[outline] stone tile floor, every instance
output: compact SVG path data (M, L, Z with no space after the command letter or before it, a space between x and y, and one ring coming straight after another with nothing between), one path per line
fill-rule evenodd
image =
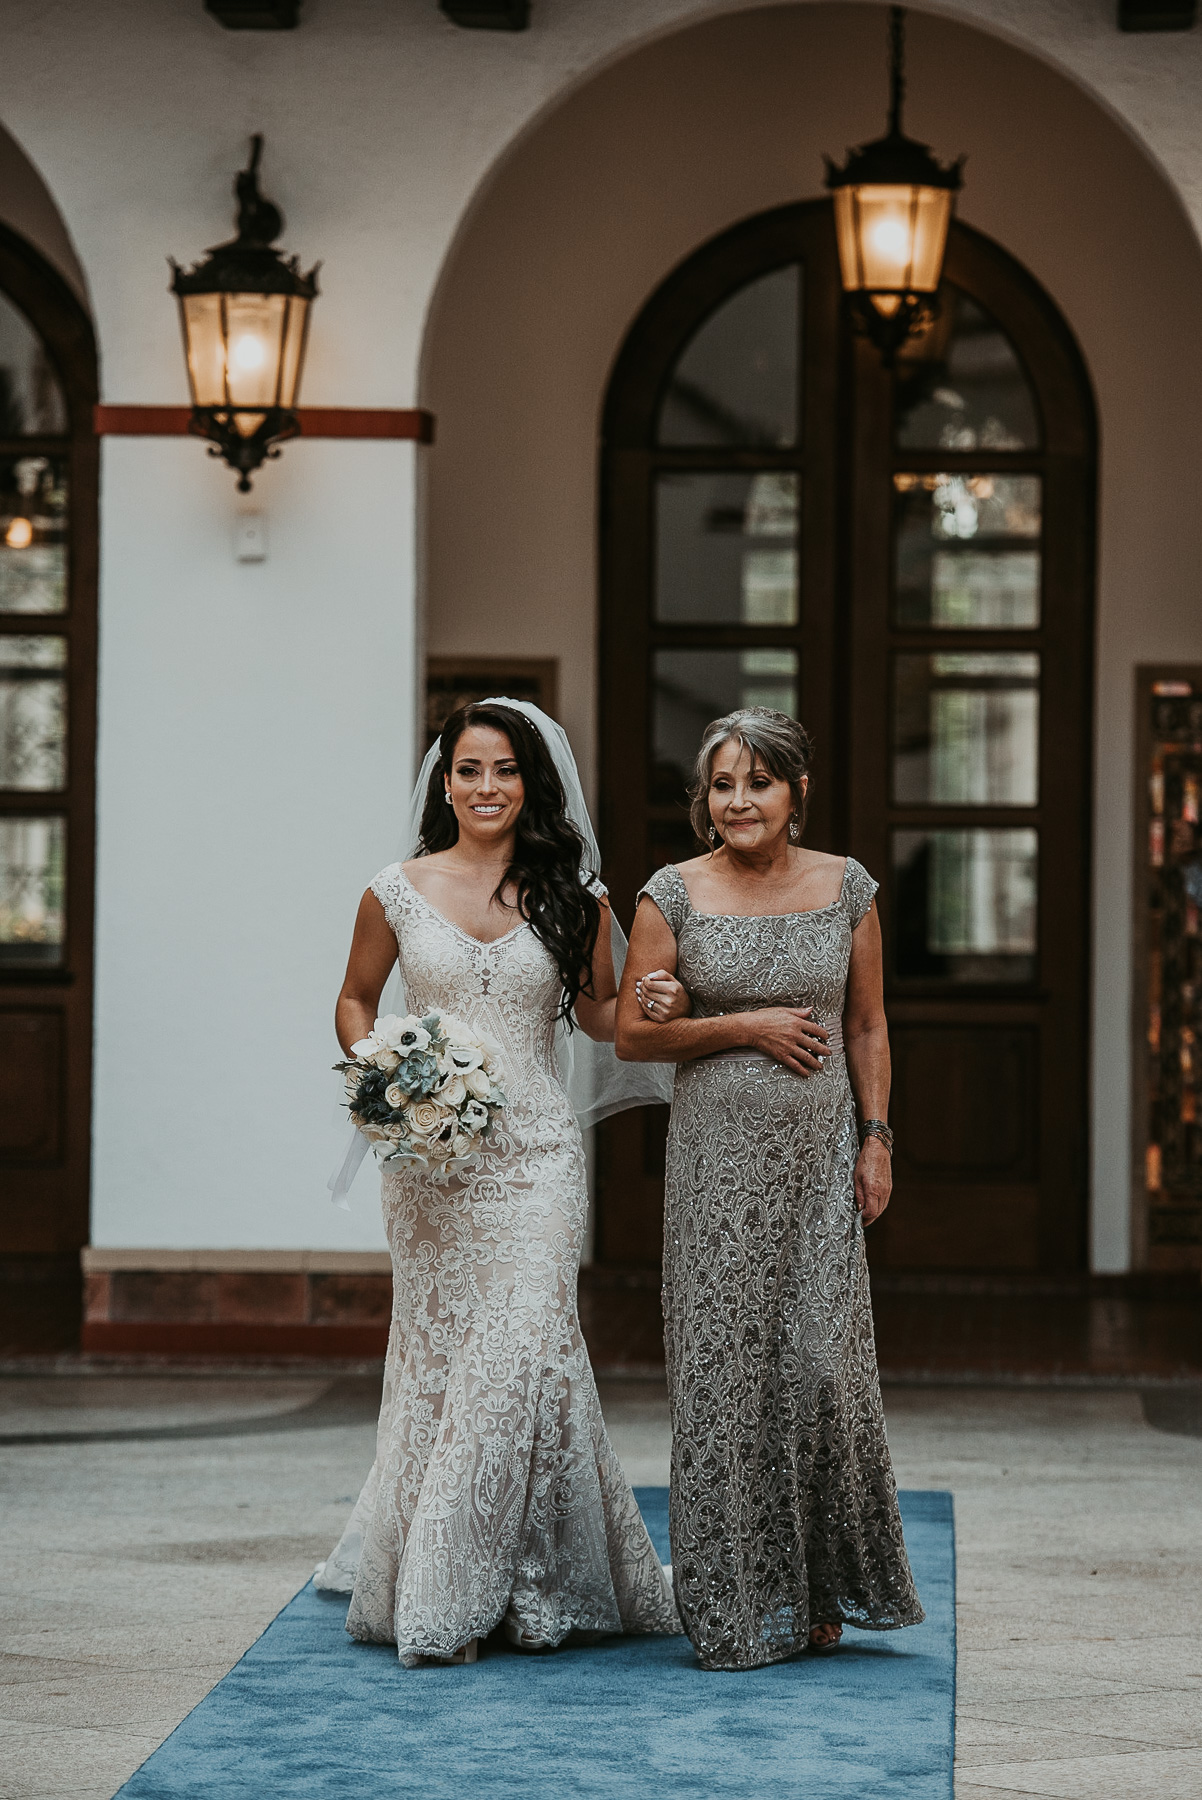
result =
M105 1800L222 1675L301 1584L335 1539L372 1454L373 1378L291 1374L87 1375L0 1378L0 1554L6 1574L0 1604L0 1798L6 1800ZM920 1387L887 1390L891 1439L901 1485L949 1487L957 1497L960 1644L957 1800L1059 1795L1069 1800L1198 1800L1202 1786L1202 1411L1197 1390ZM604 1382L602 1395L616 1445L633 1482L666 1480L668 1439L664 1390L653 1382Z

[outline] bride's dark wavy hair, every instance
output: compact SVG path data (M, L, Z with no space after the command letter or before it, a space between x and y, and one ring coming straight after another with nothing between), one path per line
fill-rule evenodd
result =
M580 994L592 995L591 960L601 920L600 903L581 877L586 845L567 814L563 785L543 736L524 714L501 705L471 701L447 719L426 792L420 830L419 856L451 848L459 839L459 825L453 808L446 806L444 795L459 739L470 726L487 726L508 737L524 786L524 801L518 816L513 857L494 893L497 900L511 881L517 889L517 907L555 961L564 988L558 1015L571 1026L573 1009Z

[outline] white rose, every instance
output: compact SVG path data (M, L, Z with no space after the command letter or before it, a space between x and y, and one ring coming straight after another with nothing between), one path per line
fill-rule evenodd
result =
M477 1099L483 1100L488 1098L493 1084L490 1075L483 1069L475 1069L467 1074L463 1079L467 1093Z
M385 1090L385 1101L392 1109L398 1109L404 1104L406 1097L405 1092L399 1084L391 1083Z
M476 1149L475 1141L472 1137L459 1133L454 1139L452 1146L452 1154L456 1159L463 1158L474 1154Z
M391 1073L400 1063L402 1057L393 1049L383 1049L377 1051L371 1060L377 1068L386 1073Z
M475 1034L471 1026L462 1020L449 1015L441 1015L439 1028L441 1036L451 1045L472 1046L475 1042Z
M463 1102L467 1095L467 1091L463 1078L457 1075L444 1080L440 1084L437 1090L437 1096L440 1102L451 1108L458 1108Z
M427 1100L416 1103L411 1109L409 1115L409 1126L414 1138L428 1139L436 1133L445 1116L445 1109L433 1101Z

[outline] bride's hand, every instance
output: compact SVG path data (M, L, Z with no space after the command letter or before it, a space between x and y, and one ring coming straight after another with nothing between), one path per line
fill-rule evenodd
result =
M692 1008L691 997L681 984L664 969L656 969L636 982L636 994L645 1016L653 1022L662 1023L689 1016Z
M802 1076L809 1076L822 1067L822 1060L830 1055L827 1029L812 1018L812 1008L772 1007L744 1015L748 1026L746 1041L750 1047L767 1055Z

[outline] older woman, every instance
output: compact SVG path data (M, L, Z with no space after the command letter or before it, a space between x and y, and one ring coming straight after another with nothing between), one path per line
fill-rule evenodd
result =
M863 1231L885 1208L890 1194L889 1059L874 882L857 862L802 847L811 746L802 727L782 713L750 707L712 723L701 744L692 794L694 827L711 853L658 871L641 893L616 1017L619 1056L678 1062L667 1161L664 1297L673 1434L671 1533L676 1602L699 1659L708 1668L749 1669L838 1643L844 1621L870 1630L900 1627L923 1619L905 1550L885 1432L873 1338ZM694 998L693 1017L656 1022L666 1003L649 976L673 970Z

